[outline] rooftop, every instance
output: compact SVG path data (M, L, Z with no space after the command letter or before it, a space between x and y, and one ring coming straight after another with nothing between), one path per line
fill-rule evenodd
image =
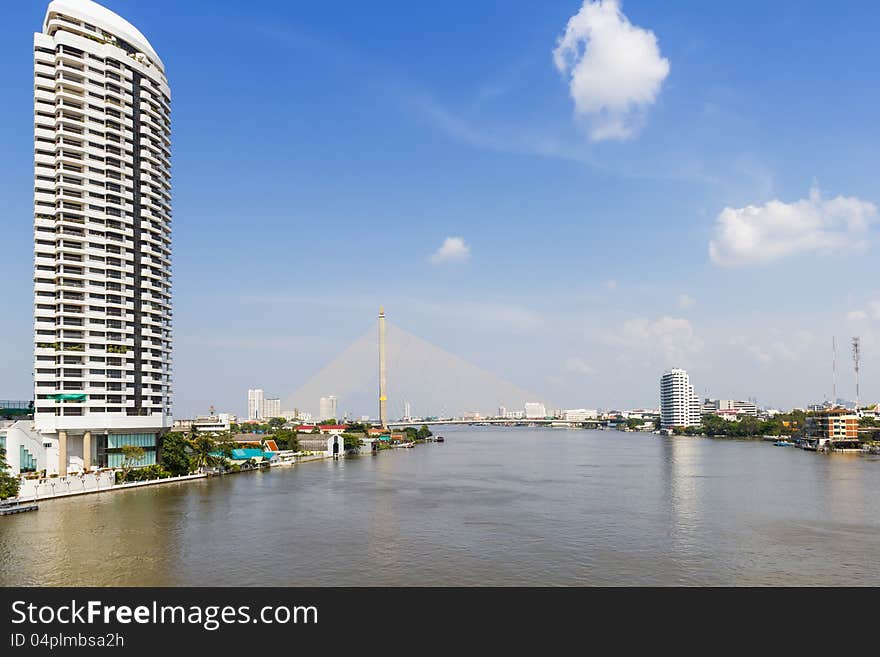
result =
M62 14L73 18L77 18L124 40L145 54L164 72L164 64L143 34L129 22L105 7L91 0L52 0L48 6L44 22L44 32L52 14Z

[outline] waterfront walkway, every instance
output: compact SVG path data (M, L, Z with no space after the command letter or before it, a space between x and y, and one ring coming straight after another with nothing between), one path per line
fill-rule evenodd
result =
M260 470L256 468L252 470L242 470L238 472L228 471L218 475L202 473L173 477L159 478L146 481L131 482L115 484L115 471L111 470L81 475L22 480L17 501L21 503L91 494L125 490L142 487L204 479L210 476L220 476ZM293 461L274 463L269 467L288 467L307 462L333 458L322 454L302 456Z

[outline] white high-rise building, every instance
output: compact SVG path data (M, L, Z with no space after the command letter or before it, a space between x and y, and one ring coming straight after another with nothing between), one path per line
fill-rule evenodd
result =
M34 192L35 292L34 356L35 400L34 428L43 435L43 446L57 456L57 472L122 465L121 447L132 444L146 450L141 465L155 462L158 436L171 426L171 207L170 184L170 91L162 61L142 33L121 17L90 0L53 0L48 7L41 32L34 34L35 182ZM56 464L46 463L52 473Z
M687 372L681 369L674 368L664 373L661 378L660 383L661 427L666 428L695 426L700 424L702 405L691 384Z
M531 419L540 419L545 417L547 413L544 403L538 402L526 402L524 405L524 417Z
M263 420L264 418L263 412L265 399L264 396L264 391L261 389L248 389L248 420L252 421L257 420Z
M282 416L281 407L281 398L268 398L264 400L262 415L266 420Z
M335 418L337 417L337 398L333 395L326 397L321 397L319 404L319 421Z

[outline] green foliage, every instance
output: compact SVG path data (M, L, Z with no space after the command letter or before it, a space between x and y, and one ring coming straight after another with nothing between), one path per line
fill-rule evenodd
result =
M268 422L269 427L274 430L276 430L284 425L286 422L285 418L275 417L276 418L271 418Z
M175 476L161 465L157 464L150 465L128 471L116 471L116 484L143 481L148 481Z
M337 425L337 421L336 418L328 418L330 419L323 420L318 423L319 426Z
M342 435L344 443L344 449L349 450L357 449L364 444L360 436L350 433L343 433Z
M0 450L0 500L10 498L17 497L20 486L19 480L8 471L8 465L5 456L5 450Z
M298 451L298 446L297 431L290 429L278 429L272 436L279 448Z
M355 422L347 425L347 431L354 434L359 433L365 433L372 427L368 424L359 422Z
M160 450L162 466L174 476L180 476L190 474L194 468L193 457L192 459L189 443L183 433L179 432L168 432L162 437Z
M191 437L189 441L193 456L195 466L200 471L223 465L226 460L222 457L215 456L214 452L221 451L220 444L214 437L204 434L196 434Z
M738 421L730 421L715 415L709 414L703 416L700 426L694 427L689 427L682 432L690 435L703 434L711 436L728 437L753 437L765 435L780 436L791 436L801 434L805 426L806 417L804 411L793 411L785 414L778 414L766 420L761 420L752 416L741 416Z
M422 425L419 429L417 433L418 438L423 440L433 435L427 425Z
M136 463L145 457L145 450L141 447L130 445L124 445L120 450L124 458L122 468L123 474L126 478Z

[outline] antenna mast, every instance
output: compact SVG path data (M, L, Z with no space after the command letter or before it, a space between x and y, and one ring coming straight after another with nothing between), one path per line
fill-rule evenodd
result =
M859 386L860 360L860 337L857 336L852 338L852 354L856 378L856 410L858 413L860 399Z
M837 392L836 361L837 348L836 343L836 336L832 336L832 342L833 360L832 364L833 382L832 406L835 406L837 402Z

